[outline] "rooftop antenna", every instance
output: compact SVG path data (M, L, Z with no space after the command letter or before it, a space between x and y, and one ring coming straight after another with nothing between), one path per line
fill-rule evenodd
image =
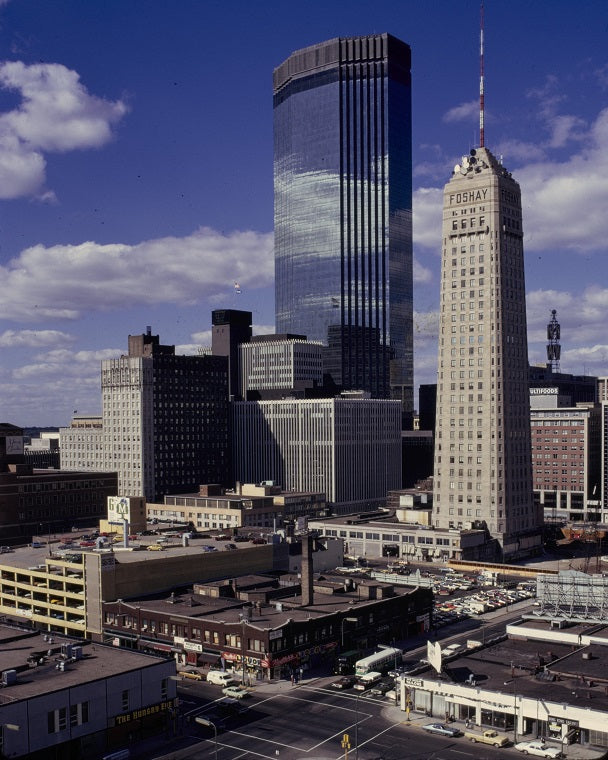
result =
M546 347L547 355L547 365L552 373L558 373L560 370L561 347L560 342L560 324L556 318L557 310L551 309L551 319L547 326L547 343Z
M479 118L480 140L480 147L485 147L484 122L484 110L485 106L484 101L484 5L482 0L480 11L480 111Z

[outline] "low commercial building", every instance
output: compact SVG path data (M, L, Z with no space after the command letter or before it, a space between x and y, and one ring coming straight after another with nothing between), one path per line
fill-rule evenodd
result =
M590 644L588 638L598 636L597 626L578 626L573 638L547 623L535 621L508 627L509 638L449 659L440 665L440 674L428 667L418 674L403 678L400 685L401 707L405 712L418 711L443 720L453 716L455 721L469 722L482 728L493 728L512 733L514 741L532 740L542 736L555 741L565 750L565 745L575 743L608 747L608 640L603 626L602 640Z
M315 518L326 514L326 502L324 493L314 492L283 491L281 487L269 482L258 484L245 484L237 483L234 489L225 489L218 485L201 485L198 493L183 495L166 495L163 504L147 504L148 519L169 520L186 524L190 523L198 530L228 529L254 527L275 529L282 528L286 521L294 521L300 518Z
M128 746L130 740L155 734L173 724L176 692L174 663L158 657L106 647L1 625L0 630L0 667L2 682L0 693L0 751L3 757L46 760L50 758L97 757L109 750Z
M73 526L88 525L105 515L107 497L117 494L117 475L113 472L79 472L48 470L36 470L25 462L23 429L9 424L0 424L0 544L17 545L30 542L33 535L67 531Z
M203 666L227 664L242 672L245 681L279 677L286 672L331 661L340 650L361 649L417 636L429 629L433 595L430 589L397 587L390 584L327 574L318 575L309 583L305 566L300 577L257 575L235 577L222 581L195 584L191 593L167 595L160 599L133 599L128 602L118 601L104 605L104 640L146 651L163 652L184 664Z
M46 632L99 639L102 633L102 602L164 592L213 578L230 577L234 572L235 561L242 568L251 572L268 572L274 569L275 553L272 545L240 545L236 551L221 551L205 552L201 543L184 547L177 536L171 542L156 545L150 537L145 541L131 542L127 548L114 544L101 549L81 547L78 540L71 545L41 542L0 556L0 614ZM156 547L156 551L146 551L148 545Z
M103 631L102 608L104 602L160 594L168 595L175 589L188 587L220 578L232 578L236 566L242 572L257 574L274 572L301 571L303 562L301 544L278 540L268 544L239 543L236 549L225 549L225 543L204 544L204 539L194 539L190 545L183 545L180 535L164 538L143 536L139 541L128 541L128 547L123 546L121 530L120 542L89 546L93 542L76 540L72 544L37 542L30 546L0 555L0 613L9 619L46 632L101 640ZM342 556L342 541L315 542L312 562L323 570L341 563Z
M374 558L386 556L398 557L405 560L443 562L454 559L484 560L487 542L485 529L442 529L427 525L399 522L393 513L381 512L370 516L365 514L353 515L310 521L308 526L326 536L342 538L345 542L345 553L355 557Z

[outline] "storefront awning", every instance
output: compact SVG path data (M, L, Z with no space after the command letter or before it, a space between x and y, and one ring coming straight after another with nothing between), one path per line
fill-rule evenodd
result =
M165 652L169 652L173 651L171 645L169 645L158 643L146 642L145 645L149 648L156 650Z
M198 653L197 658L200 661L212 664L217 662L220 658L220 654L202 653Z

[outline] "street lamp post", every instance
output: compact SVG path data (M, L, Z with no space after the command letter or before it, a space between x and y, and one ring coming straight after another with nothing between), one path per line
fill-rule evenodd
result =
M343 650L344 646L344 623L348 621L349 622L357 623L358 619L354 617L346 617L342 619L341 624L341 647Z
M195 719L196 722L204 726L212 727L214 731L215 758L217 760L218 755L217 736L217 728L215 724L211 719L205 718L201 716L197 716Z
M246 641L245 637L246 633L246 618L243 616L241 619L242 626L241 641L241 648L242 670L242 686L245 687L246 657Z

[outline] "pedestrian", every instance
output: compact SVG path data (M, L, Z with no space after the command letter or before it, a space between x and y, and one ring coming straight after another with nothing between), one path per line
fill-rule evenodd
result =
M465 725L466 729L469 729L470 725L470 722L468 718L465 721Z
M295 677L293 671L291 674L291 682L292 686L294 685L295 681Z

